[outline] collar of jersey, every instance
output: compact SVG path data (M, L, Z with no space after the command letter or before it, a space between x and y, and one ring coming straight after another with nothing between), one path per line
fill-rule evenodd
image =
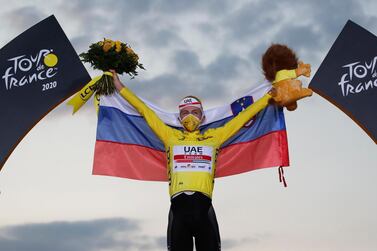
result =
M199 129L196 130L192 132L190 132L185 130L182 132L186 135L194 135L192 136L200 135L201 134Z

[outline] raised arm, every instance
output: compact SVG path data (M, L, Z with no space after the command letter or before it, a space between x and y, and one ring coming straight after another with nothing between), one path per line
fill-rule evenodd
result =
M167 138L176 130L168 126L159 118L155 112L151 109L139 98L130 90L121 83L118 76L114 70L110 70L113 74L115 88L119 91L120 95L132 105L144 118L152 130L163 142L165 144Z
M213 133L219 138L220 142L220 144L222 144L236 133L253 117L259 112L265 108L269 103L269 102L272 97L268 92L267 94L266 94L254 103L249 106L232 119L225 124L224 126L214 129Z

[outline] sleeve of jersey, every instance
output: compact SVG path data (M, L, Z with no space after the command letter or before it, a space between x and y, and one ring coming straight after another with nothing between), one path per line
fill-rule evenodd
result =
M269 94L265 94L264 96L248 107L247 108L225 124L225 125L214 130L215 135L218 139L219 137L220 144L222 144L231 137L235 134L253 117L259 112L265 108L269 103L270 98L271 100L271 95Z
M156 135L165 143L171 133L172 133L173 129L165 124L157 115L152 109L151 109L141 100L130 90L125 87L120 90L120 95L126 100L143 116L147 123Z

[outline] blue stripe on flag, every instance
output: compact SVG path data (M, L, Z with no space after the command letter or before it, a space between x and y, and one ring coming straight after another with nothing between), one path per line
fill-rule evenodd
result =
M98 117L97 132L97 140L111 141L115 142L141 145L157 149L163 151L165 151L163 144L153 132L144 119L140 116L128 115L116 108L100 106Z
M284 116L283 109L274 105L270 105L256 115L254 123L249 127L244 127L237 133L223 144L222 147L243 142L247 142L258 138L269 133L286 129ZM233 118L233 116L220 120L201 127L201 131L203 132L208 129L223 126L225 123Z

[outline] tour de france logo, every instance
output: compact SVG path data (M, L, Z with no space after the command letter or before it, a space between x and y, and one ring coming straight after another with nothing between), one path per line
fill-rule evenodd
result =
M58 67L59 57L55 54L53 49L42 49L38 52L33 54L27 55L21 55L14 57L8 59L7 62L9 62L9 67L5 71L2 77L5 85L5 89L9 91L28 86L30 86L36 83L41 83L40 88L41 91L46 91L57 87L58 84L54 77L55 77L58 72Z
M375 88L377 88L377 55L373 59L365 61L358 61L349 63L342 66L343 70L343 73L339 80L338 85L340 88L343 98L351 95L355 95L363 93L370 91Z

